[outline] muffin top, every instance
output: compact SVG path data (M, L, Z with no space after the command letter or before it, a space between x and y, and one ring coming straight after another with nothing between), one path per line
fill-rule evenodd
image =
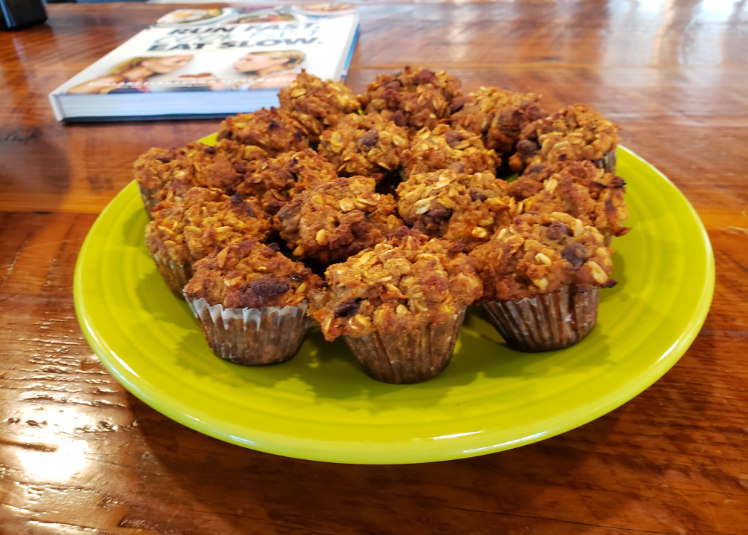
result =
M375 179L361 176L349 177L339 177L316 185L298 194L274 216L273 224L295 256L316 259L325 264L342 260L384 239L403 223L395 214L395 202L391 195L375 193Z
M495 172L500 163L500 159L494 150L486 149L480 135L460 128L452 127L446 124L439 124L432 131L425 127L414 135L404 153L404 168L406 177L418 173L424 173L444 169L452 169L465 173L474 173L484 171Z
M468 174L449 169L420 174L416 174L399 184L397 188L399 214L406 223L431 236L443 238L453 242L460 248L469 249L481 242L488 240L497 228L509 224L517 209L517 202L506 193L507 187L505 182L496 178L493 173L487 172Z
M400 169L404 150L408 143L408 129L399 126L379 114L374 113L365 115L349 114L340 119L336 125L322 133L317 151L335 165L338 174L345 176L363 175L372 177L380 181Z
M325 274L326 287L311 296L312 316L320 325L325 338L330 341L341 335L357 337L365 336L375 331L382 333L393 333L421 326L452 320L463 308L476 300L482 293L481 282L466 254L457 251L446 241L430 238L419 232L402 227L391 238L353 256L344 262L329 266Z
M244 197L253 197L258 199L263 209L269 214L274 214L294 196L304 190L314 185L337 177L334 166L316 152L309 148L298 151L292 151L281 153L274 157L267 157L247 162L244 179L236 187L236 191Z
M507 155L513 152L523 128L528 124L545 116L539 102L541 98L535 93L522 93L494 87L482 87L468 95L462 108L452 114L451 121L453 126L464 128L482 136L486 147L495 150L501 155Z
M264 245L253 238L247 238L232 243L195 263L193 276L184 288L185 297L189 299L204 299L211 305L221 304L226 308L258 308L268 306L296 306L306 301L310 292L321 284L321 279L301 263L288 258L272 247Z
M220 190L213 188L193 187L186 191L182 198L172 201L163 201L156 206L153 212L153 219L146 227L146 245L153 255L178 264L191 264L233 241L250 235L264 240L270 229L270 222L257 202L250 199L243 199L237 194L229 196Z
M625 234L629 229L621 224L629 215L624 201L625 183L623 179L598 167L589 161L567 161L546 166L537 165L530 168L521 176L509 185L509 191L521 204L524 211L551 212L565 212L598 229L607 239Z
M287 110L303 127L313 143L317 142L322 131L333 126L345 115L356 112L361 106L358 99L349 88L339 81L324 80L303 70L290 85L279 92L279 100L281 108Z
M361 98L363 111L377 113L401 126L406 126L414 130L418 130L424 127L433 128L439 123L447 121L453 110L454 103L460 98L460 80L442 71L434 71L429 68L405 66L403 70L395 74L382 73L376 77L375 81L370 83Z
M217 134L217 140L229 139L244 145L258 146L271 155L287 151L302 150L308 146L306 133L301 125L290 114L287 110L276 108L262 108L253 112L229 116L221 122Z
M595 162L602 159L606 154L616 148L620 140L617 127L598 112L586 105L574 105L562 109L527 125L523 130L517 145L517 151L510 159L510 166L516 171L520 171L526 167L536 164L572 160L589 160Z
M611 252L605 245L603 236L596 229L565 213L553 212L549 213L526 213L516 217L511 226L500 229L488 242L478 246L469 253L482 280L484 289L482 301L515 300L552 292L566 285L610 287L616 284L610 277L612 267Z
M243 177L242 165L236 165L230 156L220 151L216 147L197 142L178 148L151 148L138 157L133 165L134 177L143 195L144 204L149 215L158 202L174 196L181 196L185 191L194 186L212 187L230 191Z

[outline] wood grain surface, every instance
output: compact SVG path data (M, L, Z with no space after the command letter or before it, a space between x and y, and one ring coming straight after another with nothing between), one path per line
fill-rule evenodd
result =
M150 146L180 146L216 130L217 121L137 122L64 126L55 121L46 96L53 88L175 6L144 4L48 5L48 23L0 36L0 211L0 534L198 534L561 533L748 534L748 181L748 8L744 1L611 2L538 0L531 2L483 2L361 3L361 34L347 83L358 92L378 73L417 63L443 69L461 78L466 92L486 84L541 93L547 109L575 102L589 103L621 126L622 143L662 170L691 202L707 228L716 259L716 285L712 308L700 333L682 359L658 382L614 412L560 436L514 450L457 461L398 466L337 465L273 456L220 442L172 422L131 395L102 366L80 332L72 297L72 278L78 251L96 216L131 178L131 162Z

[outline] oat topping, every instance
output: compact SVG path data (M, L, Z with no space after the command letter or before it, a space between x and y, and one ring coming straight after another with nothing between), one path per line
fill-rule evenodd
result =
M430 238L416 231L404 228L390 239L358 253L342 263L330 265L325 274L326 288L312 295L312 317L318 321L326 340L332 340L343 334L356 337L364 336L373 332L392 333L408 329L416 325L434 324L450 320L465 306L470 304L482 294L481 282L467 256L454 250L449 242Z
M253 238L247 238L230 244L195 263L193 276L185 287L184 292L187 298L204 299L210 304L221 304L226 308L257 308L265 306L295 306L307 300L309 293L321 284L321 279L300 262L291 260L273 248L265 245Z
M510 226L502 228L486 243L480 245L471 251L470 255L482 280L484 288L483 301L516 300L554 291L566 285L610 287L617 283L609 277L612 269L611 251L605 244L602 234L596 229L565 213L553 212L549 213L526 213L516 217Z
M448 169L410 176L397 187L399 213L406 223L432 236L439 237L452 241L461 248L469 249L482 242L488 240L495 230L508 224L517 211L517 203L508 193L505 181L496 178L492 172L468 174Z

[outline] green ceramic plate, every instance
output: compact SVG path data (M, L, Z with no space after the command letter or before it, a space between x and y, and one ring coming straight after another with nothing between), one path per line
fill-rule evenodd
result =
M714 261L708 238L696 213L675 186L649 164L625 149L618 150L618 173L627 180L631 233L614 241L616 287L602 292L597 327L583 342L566 350L528 355L509 350L486 320L476 310L468 313L451 364L440 376L418 385L396 386L376 382L362 373L343 342L326 343L318 332L311 331L295 359L277 366L249 368L224 362L212 354L186 304L174 297L164 285L143 243L146 218L135 182L127 186L100 215L84 242L77 262L74 286L75 303L82 330L104 365L129 391L163 414L197 431L237 445L291 457L343 463L411 463L454 459L490 453L538 441L578 427L622 405L660 378L688 348L706 317L714 287Z

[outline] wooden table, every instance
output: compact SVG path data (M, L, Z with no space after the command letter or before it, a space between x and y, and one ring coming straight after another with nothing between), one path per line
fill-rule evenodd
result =
M693 205L706 226L716 257L716 287L712 308L694 344L662 379L614 412L560 436L516 449L470 459L401 466L340 465L283 458L223 443L177 424L130 395L102 366L81 334L73 304L72 281L77 252L97 215L131 178L130 167L135 157L151 146L183 145L215 130L217 121L144 122L64 126L55 122L46 97L50 90L174 6L138 4L50 5L47 24L0 35L0 76L5 96L0 102L0 488L0 532L9 534L168 533L651 533L736 534L748 531L748 360L748 178L748 13L744 2L649 3L540 1L529 3L415 3L408 5L367 2L361 8L361 34L347 83L358 92L380 71L395 71L407 63L429 64L461 77L466 91L484 84L541 92L548 109L572 102L588 102L622 127L623 142L671 178Z

